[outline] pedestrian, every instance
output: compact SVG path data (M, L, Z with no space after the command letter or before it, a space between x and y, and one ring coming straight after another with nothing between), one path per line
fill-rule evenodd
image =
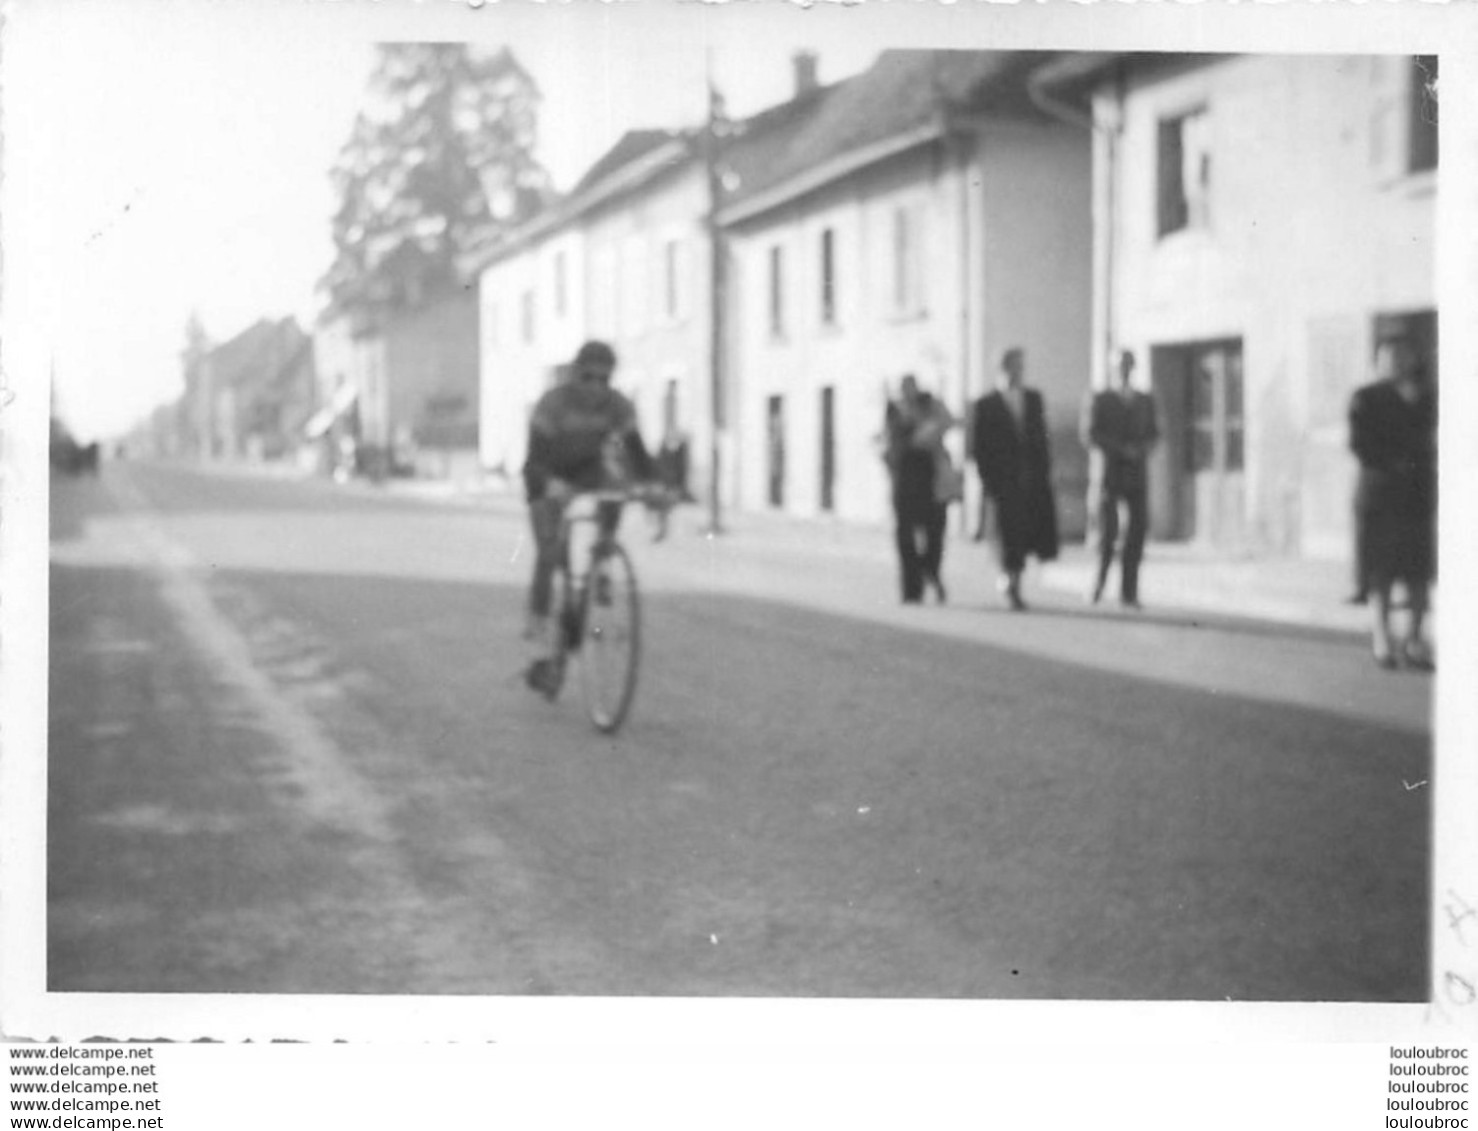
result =
M955 421L943 403L920 387L911 373L902 378L899 398L888 403L885 419L886 461L890 472L903 603L921 603L926 585L932 585L940 604L947 600L941 574L947 507L953 491L953 474L943 440Z
M670 419L666 424L655 458L658 481L664 489L661 502L651 508L655 528L653 541L662 541L668 533L670 512L676 504L695 501L688 487L690 445L688 435Z
M1085 446L1100 453L1102 471L1098 494L1098 564L1090 599L1095 604L1101 600L1111 565L1118 549L1121 505L1126 512L1127 521L1120 558L1120 604L1129 609L1139 609L1139 574L1147 532L1148 457L1160 435L1154 397L1133 387L1135 355L1126 349L1115 354L1111 387L1090 397L1083 421L1082 436Z
M1410 340L1395 335L1378 341L1375 356L1375 381L1355 391L1349 409L1350 445L1360 465L1356 496L1360 549L1356 552L1372 598L1372 651L1377 664L1388 670L1403 665L1429 671L1433 662L1422 633L1431 581L1435 577L1437 472L1436 467L1436 394L1425 368L1419 364ZM1392 588L1399 581L1406 590L1409 616L1406 637L1399 651L1393 643L1390 621Z
M1034 555L1041 561L1055 560L1059 548L1056 509L1051 480L1051 462L1043 395L1025 384L1025 356L1020 348L1007 349L1001 359L998 387L978 400L973 410L972 451L984 492L994 504L1002 588L1012 610L1023 611L1027 608L1021 594L1021 579L1027 556Z
M1364 542L1363 521L1357 493L1355 503L1352 509L1353 553L1352 557L1353 587L1345 603L1355 606L1368 604L1370 586L1364 559Z

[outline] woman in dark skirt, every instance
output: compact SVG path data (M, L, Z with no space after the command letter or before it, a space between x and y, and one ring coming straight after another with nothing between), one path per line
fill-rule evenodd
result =
M978 467L984 491L995 508L1002 586L1010 608L1023 612L1027 607L1021 593L1021 580L1028 555L1045 562L1056 558L1059 548L1055 500L1051 483L1051 460L1042 395L1024 384L1025 362L1023 350L1012 348L1002 356L1000 386L975 402L972 431L972 455Z
M1436 573L1436 396L1427 375L1418 363L1411 343L1403 338L1386 338L1376 346L1376 381L1356 391L1349 406L1350 445L1360 464L1356 501L1359 536L1358 556L1369 583L1373 607L1372 649L1376 662L1385 669L1405 666L1429 670L1433 664L1423 633L1430 584ZM1405 587L1410 615L1406 636L1399 650L1393 641L1390 620L1392 588L1398 581Z

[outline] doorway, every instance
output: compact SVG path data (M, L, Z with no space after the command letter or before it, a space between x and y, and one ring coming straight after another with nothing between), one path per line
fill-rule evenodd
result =
M1156 346L1151 349L1152 386L1163 418L1161 424L1163 454L1152 469L1151 526L1153 537L1225 545L1238 543L1243 537L1245 444L1244 389L1241 339Z
M1438 331L1436 311L1428 309L1408 312L1378 314L1374 321L1374 343L1388 337L1399 336L1407 338L1411 343L1418 361L1435 385L1438 372Z

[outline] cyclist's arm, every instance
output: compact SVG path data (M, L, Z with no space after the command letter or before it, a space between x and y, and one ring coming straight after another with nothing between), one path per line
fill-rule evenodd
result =
M639 431L634 424L621 435L627 464L636 480L640 482L650 482L658 478L658 470L655 461L647 449Z
M532 501L543 498L551 480L555 478L550 468L551 446L551 436L536 427L531 427L528 439L527 452L523 472L527 500Z

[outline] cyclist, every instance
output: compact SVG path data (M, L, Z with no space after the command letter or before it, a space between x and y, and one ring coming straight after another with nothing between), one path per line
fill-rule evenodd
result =
M535 651L526 675L530 686L541 688L549 670L548 649L552 639L549 627L553 575L559 554L560 528L565 505L577 492L622 486L630 477L649 482L654 476L654 464L640 436L633 404L610 384L618 360L613 349L602 341L587 341L574 358L572 378L545 393L533 409L523 474L536 553L524 637ZM602 537L613 535L621 514L620 504L601 502L597 524Z

